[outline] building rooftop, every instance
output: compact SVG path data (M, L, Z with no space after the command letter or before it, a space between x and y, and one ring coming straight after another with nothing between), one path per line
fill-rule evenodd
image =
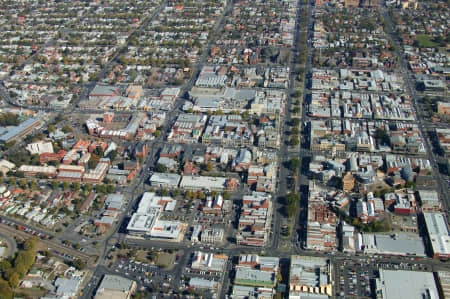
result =
M409 255L426 256L425 249L423 241L420 237L414 235L410 235L398 233L393 235L377 234L363 234L363 240L364 250L369 253L374 252L396 255Z
M381 288L382 292L382 297L380 298L387 299L410 298L439 298L439 294L434 280L433 273L429 272L408 271L400 270L387 270L381 269L379 283L377 280L377 287Z
M112 96L116 93L118 89L116 86L104 85L96 85L94 89L91 91L89 95L92 96Z
M225 184L227 179L226 177L218 177L196 176L183 176L180 185L181 188L194 189L221 190L226 188Z
M235 283L239 284L248 285L258 286L273 287L276 282L276 276L274 272L270 271L263 271L256 269L251 269L250 267L242 266L238 266L236 272Z
M216 283L215 281L201 278L196 277L192 277L191 279L190 277L189 284L190 286L196 288L203 288L212 289Z
M115 290L124 292L128 292L132 288L134 281L124 278L120 276L110 275L105 275L98 289L99 291L108 290Z
M178 186L179 182L180 182L181 176L177 174L165 173L153 173L153 174L150 179L151 184L160 184L174 186Z
M224 270L228 260L228 257L223 255L219 255L212 253L207 253L199 251L196 251L194 254L191 265L192 269L200 271L207 271L220 272Z
M78 278L65 279L67 278L57 278L55 282L55 286L57 287L56 293L61 295L70 297L75 295L81 282L81 279L77 277Z

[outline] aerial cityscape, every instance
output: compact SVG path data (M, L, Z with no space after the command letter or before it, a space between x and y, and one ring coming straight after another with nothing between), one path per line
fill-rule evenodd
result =
M450 201L450 1L408 0L68 0L0 1L0 298L87 299L202 298L232 299L425 298L450 298L450 236L448 224Z

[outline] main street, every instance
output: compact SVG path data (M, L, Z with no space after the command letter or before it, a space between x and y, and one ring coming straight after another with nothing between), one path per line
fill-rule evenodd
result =
M404 79L408 93L411 97L414 104L413 106L415 110L420 131L422 136L424 137L427 157L432 165L433 173L442 202L443 201L445 208L444 210L448 217L449 215L450 201L448 185L441 175L439 167L439 162L433 150L428 133L432 128L425 122L423 112L419 107L419 97L416 91L416 86L412 72L409 68L402 51L402 47L397 35L394 31L394 25L387 10L383 7L381 10L382 17L387 21L388 27L387 25L388 32L393 40L397 50L397 55L400 59L401 63L402 71L401 71L404 75Z

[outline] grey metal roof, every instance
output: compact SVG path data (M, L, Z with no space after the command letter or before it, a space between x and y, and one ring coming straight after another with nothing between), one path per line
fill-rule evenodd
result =
M0 137L0 141L5 142L19 134L24 130L37 121L39 121L39 119L37 118L31 118L27 120L16 126L9 128L7 132L1 136Z
M384 299L411 298L439 298L438 292L434 278L433 273L429 272L408 271L400 270L386 270L380 269L380 278L382 286Z
M133 281L119 276L111 275L105 275L99 287L99 290L114 290L126 292L130 290L132 287Z

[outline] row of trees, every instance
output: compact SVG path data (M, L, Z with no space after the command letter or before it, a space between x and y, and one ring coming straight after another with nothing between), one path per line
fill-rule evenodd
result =
M0 298L13 298L13 293L12 289L17 288L20 282L20 279L24 277L29 271L34 264L37 244L37 239L34 237L29 239L23 243L23 248L13 257L5 259L0 262L0 269L2 278L0 280Z
M296 215L297 211L297 202L300 201L301 198L299 194L295 193L290 193L286 195L284 199L284 212L287 217L292 218Z
M93 189L92 185L88 184L84 184L83 186L78 182L75 182L71 184L68 182L64 182L60 183L56 181L52 181L51 185L53 190L57 190L59 188L63 189L65 191L69 190L70 187L72 191L77 192L75 191L80 191L82 186L83 187L83 192L90 193ZM104 184L100 185L100 184L95 186L95 189L97 193L106 193L104 194L113 193L115 189L116 188L112 185L108 184Z

